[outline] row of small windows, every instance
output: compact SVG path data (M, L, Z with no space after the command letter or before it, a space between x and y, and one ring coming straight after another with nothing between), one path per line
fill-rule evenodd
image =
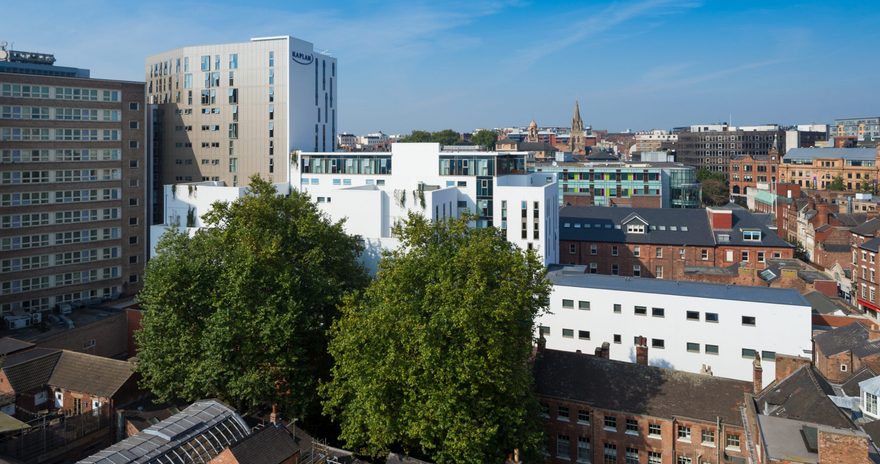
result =
M120 276L120 267L108 267L106 268L64 273L51 276L46 276L34 277L1 282L0 285L0 294L5 295L28 292L38 290L56 287L74 285L117 278Z
M80 250L51 254L4 259L0 261L0 272L4 273L25 271L57 266L85 263L97 261L115 259L119 257L121 249L118 247L103 248Z
M703 314L705 322L719 323L719 313L707 312ZM634 315L647 316L648 310L647 306L634 305L633 309ZM752 316L741 316L742 325L749 326L756 326L756 317ZM686 320L699 321L701 313L698 311L685 311ZM561 305L563 309L573 309L575 306L575 299L561 299ZM592 306L590 301L581 300L577 300L577 306L579 310L590 310ZM651 307L651 315L654 317L665 317L665 308ZM613 313L622 313L622 304L613 304Z
M27 106L9 106L5 105L0 107L0 119L29 120L51 120L84 121L117 122L121 119L121 110L77 108L62 108Z
M120 159L120 149L87 149L6 149L0 150L0 162L5 163L14 163L59 162L92 161L116 161Z
M4 237L0 238L0 250L5 251L24 249L28 249L59 245L118 239L120 236L120 228L116 227L115 228L91 229L59 232L18 236Z
M22 84L2 83L0 86L0 96L6 97L27 98L40 98L47 99L51 98L65 100L116 102L120 101L120 91L116 90L108 90L88 88L56 87Z
M652 225L648 227L642 224L627 224L626 233L644 233L648 230L673 231L679 231L686 232L689 230L688 226L680 226ZM612 229L621 230L622 228L621 224L603 223L595 223L563 222L563 228L573 228L577 229L581 228L588 229L592 228L599 229Z
M120 217L120 208L104 208L102 209L96 209L65 211L60 211L52 213L45 212L18 214L13 214L0 216L0 228L5 229L41 226L56 224L62 224L114 220Z
M5 141L119 141L121 131L114 129L79 129L57 128L21 128L5 127L0 129L0 140Z
M45 171L8 171L0 173L0 183L5 185L14 184L57 183L74 182L85 182L121 180L121 169L89 169Z
M95 189L39 192L22 192L4 193L0 194L0 206L25 206L43 204L89 202L117 200L120 198L120 189L113 188L111 189Z

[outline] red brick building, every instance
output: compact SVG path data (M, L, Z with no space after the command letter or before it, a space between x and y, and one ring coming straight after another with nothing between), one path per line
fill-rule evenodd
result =
M870 370L870 377L874 377L874 372L880 372L880 328L866 320L860 320L859 322L836 328L817 334L814 338L814 346L813 361L816 368L828 381L838 384L844 384L854 377L859 376L866 369Z
M719 463L747 459L748 453L740 409L745 400L745 394L753 390L753 383L677 371L634 363L614 361L591 355L538 348L534 366L535 380L544 418L545 444L545 463L591 462L596 463Z
M771 185L777 181L777 166L779 161L778 153L772 149L768 155L753 155L749 154L736 156L731 158L729 168L730 176L729 180L730 196L736 196L745 197L749 189L756 188L758 183L768 184Z
M563 207L560 212L560 264L584 264L591 273L684 280L687 268L727 267L741 265L755 269L764 269L769 259L793 258L793 246L781 239L752 214L738 206L713 209L667 209L588 207Z
M880 319L880 291L878 287L880 272L878 254L880 250L880 237L876 237L880 231L880 219L872 219L850 230L851 236L852 290L859 308L872 318Z

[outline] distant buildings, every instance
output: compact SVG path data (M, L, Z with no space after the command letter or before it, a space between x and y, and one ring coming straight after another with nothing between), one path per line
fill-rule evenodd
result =
M675 144L678 140L678 134L665 130L654 129L650 131L638 132L635 135L635 141L634 152L640 153L660 151L661 149Z
M775 148L781 153L785 153L785 131L777 125L749 126L736 127L726 124L696 125L691 126L690 130L678 133L678 140L674 145L677 156L677 161L700 168L704 168L714 172L728 174L730 161L734 157L748 154L761 156L769 154L770 150Z
M160 161L158 186L181 182L221 181L231 186L246 185L250 176L258 174L272 182L288 182L291 150L334 151L336 147L337 115L337 58L316 52L311 43L288 36L253 38L249 42L185 47L147 57L145 73L149 103L158 105L157 124L160 128L157 146ZM158 187L153 195L162 196Z
M576 352L592 353L606 344L611 360L638 362L640 337L645 337L644 346L648 364L693 373L711 373L718 376L746 381L753 380L752 363L758 353L768 369L773 370L777 353L809 359L811 350L811 305L794 289L723 285L695 282L669 281L589 274L584 266L551 268L548 276L552 284L549 311L536 320L537 330L546 340L547 348ZM773 379L768 377L760 387L767 386Z
M677 280L685 278L685 273L690 267L709 268L722 268L736 265L762 269L770 259L793 258L793 246L782 240L762 222L742 208L679 209L578 207L565 207L560 210L560 241L559 262L563 264L578 264L588 266L588 272L592 273L639 277L651 277Z
M88 70L53 66L54 56L7 50L0 50L0 308L6 329L40 323L43 312L58 307L133 295L141 288L147 246L146 221L149 160L145 155L147 143L143 83L88 78Z
M770 150L769 154L763 156L747 154L745 155L738 155L731 158L729 169L729 183L730 195L734 197L745 197L750 189L754 189L760 184L772 186L776 184L777 180L777 167L779 163L779 156L777 150Z
M835 119L831 131L832 135L838 137L854 137L859 141L873 141L880 138L880 117L863 117L861 118L849 118Z
M842 178L844 190L858 190L875 191L880 170L877 163L880 158L880 147L876 148L796 148L788 150L779 166L779 181L796 184L802 187L813 189L825 190L830 188L836 177Z

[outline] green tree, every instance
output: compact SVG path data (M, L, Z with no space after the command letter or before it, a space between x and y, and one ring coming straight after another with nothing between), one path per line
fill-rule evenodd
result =
M442 145L454 145L461 140L461 135L457 132L451 129L446 129L432 133L432 141L439 143Z
M403 142L413 143L424 142L434 142L433 137L431 132L419 130L415 130L410 134L402 138L398 141Z
M844 180L842 176L838 175L839 176L834 177L832 181L828 186L828 190L841 191L845 189L845 185Z
M723 173L715 172L709 170L705 168L700 168L697 172L696 177L699 182L710 179L718 180L722 182L727 181Z
M142 385L164 400L175 399L193 400L203 397L218 397L242 409L275 403L294 418L320 413L316 390L320 379L327 377L332 361L327 353L327 329L338 316L337 306L347 290L363 288L367 276L356 260L361 248L356 238L345 235L341 223L330 223L304 194L294 192L288 197L277 195L273 185L255 176L251 180L250 194L230 204L217 202L204 219L207 226L192 237L172 231L160 240L158 256L148 262L144 288L139 296L144 312L143 328L135 334L139 345L138 369L143 376Z
M342 316L332 327L330 351L335 361L330 382L322 386L325 411L341 424L343 441L362 453L378 457L394 449L429 458L438 463L468 463L503 462L504 454L518 448L528 455L537 451L541 441L541 425L528 362L532 347L535 316L547 306L549 287L542 264L533 251L524 252L510 243L495 228L469 229L466 219L432 222L412 214L395 232L401 241L400 248L384 256L377 277L362 295L347 297L341 308Z
M700 182L702 190L702 195L704 203L711 206L719 206L728 203L730 197L727 185L724 181L713 178L710 177Z
M498 134L494 131L488 130L479 130L471 136L471 142L476 145L484 147L488 150L494 150L498 138Z

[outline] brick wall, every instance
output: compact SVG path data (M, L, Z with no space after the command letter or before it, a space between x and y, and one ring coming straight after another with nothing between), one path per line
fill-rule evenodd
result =
M63 349L91 354L104 357L115 358L127 358L128 349L127 328L127 320L124 311L112 314L101 320L72 329L61 331L46 338L35 341L38 347Z
M868 456L868 441L866 436L858 436L846 434L840 434L819 430L818 435L818 443L819 463L826 463L869 464L871 461Z
M790 355L776 354L775 371L775 378L777 382L787 377L801 367L811 363L810 359Z

